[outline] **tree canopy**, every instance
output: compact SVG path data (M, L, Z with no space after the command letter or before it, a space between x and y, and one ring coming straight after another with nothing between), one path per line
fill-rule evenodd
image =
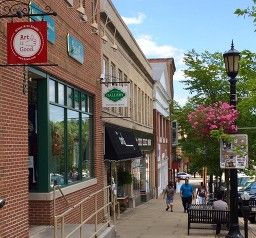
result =
M186 65L184 72L186 79L184 82L185 87L192 95L186 105L182 107L176 104L174 107L174 117L179 123L181 134L186 134L188 138L183 138L180 142L182 149L188 156L191 160L191 169L197 169L203 166L207 166L210 174L220 172L216 165L219 164L219 142L211 138L201 140L198 131L193 129L189 123L187 116L200 105L209 105L219 101L225 102L229 102L230 90L229 79L225 71L222 53L219 52L211 53L207 51L201 53L191 50L185 54L184 60ZM256 70L256 55L248 50L241 51L240 70L237 78L237 108L239 112L239 116L237 120L238 133L248 134L249 140L249 158L252 165L256 155L256 128L253 127L256 125Z

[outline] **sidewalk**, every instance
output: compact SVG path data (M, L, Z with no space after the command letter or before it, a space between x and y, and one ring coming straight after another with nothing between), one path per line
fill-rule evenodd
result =
M151 200L146 203L139 206L134 209L129 209L122 213L117 221L116 227L117 233L117 238L184 238L182 237L191 238L215 237L215 230L207 229L190 229L190 236L187 235L187 213L184 213L179 194L175 194L174 203L174 212L166 211L165 201L160 195L160 198ZM252 238L256 238L256 231L254 227L253 231L250 226L248 237ZM222 229L220 237L224 237L229 232ZM244 235L243 226L242 222L240 224L241 228L240 229L241 234Z

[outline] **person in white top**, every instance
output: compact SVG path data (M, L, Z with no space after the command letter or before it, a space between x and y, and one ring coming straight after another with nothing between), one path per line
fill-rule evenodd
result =
M216 196L217 200L218 201L214 201L213 204L213 209L216 210L228 210L228 204L224 201L223 200L223 193L219 192L219 194L218 192ZM218 222L217 220L216 233L216 235L220 234L221 228L221 221Z

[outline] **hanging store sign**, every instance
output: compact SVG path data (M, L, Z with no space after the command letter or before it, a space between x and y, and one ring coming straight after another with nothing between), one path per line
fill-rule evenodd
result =
M47 22L47 38L50 43L54 44L56 40L55 23L54 19L51 17L47 15L43 16L35 16L33 15L29 18L34 21L42 21L42 20ZM42 9L33 2L30 2L30 13L33 14L40 14L44 11Z
M76 60L77 61L82 64L84 63L84 48L83 43L78 40L78 39L73 36L69 34L67 36L67 40L68 52L69 56Z
M224 169L244 169L248 167L248 136L245 134L236 134L232 135L229 135L230 139L227 141L220 140L220 167Z
M47 24L44 20L40 22L23 22L7 23L7 64L17 64L38 63L47 63Z
M102 99L103 107L128 107L129 91L129 86L127 85L121 85L115 86L107 84L102 84Z

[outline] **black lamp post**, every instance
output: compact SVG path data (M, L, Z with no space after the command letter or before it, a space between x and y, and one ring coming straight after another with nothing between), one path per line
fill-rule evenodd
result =
M226 237L227 238L243 238L243 237L240 232L239 228L238 217L238 197L237 184L238 186L237 177L237 169L230 169L230 223L229 232ZM237 83L236 77L238 73L239 70L240 52L234 49L234 45L232 40L231 49L223 54L225 66L227 74L230 78L229 80L230 84L230 105L234 106L235 109L236 107L237 98L236 93L236 81Z

